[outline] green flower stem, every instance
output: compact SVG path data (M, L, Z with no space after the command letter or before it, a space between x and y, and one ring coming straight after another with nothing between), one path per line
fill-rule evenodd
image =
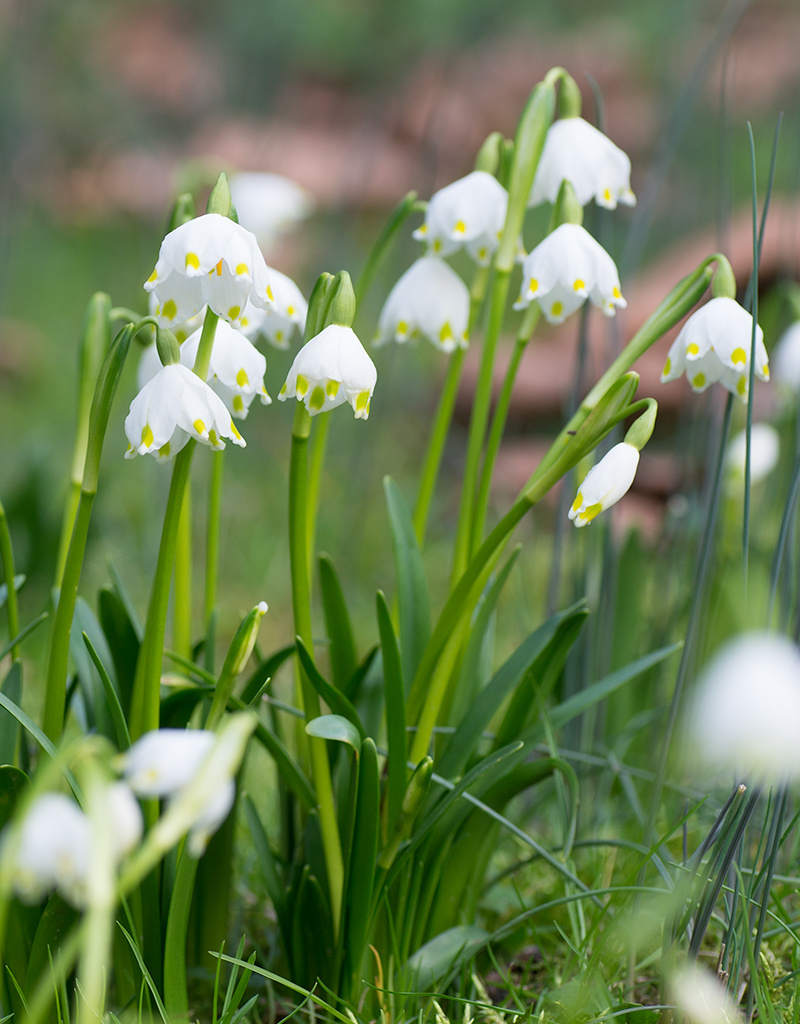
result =
M158 728L160 713L160 681L172 569L175 557L181 509L189 477L196 441L191 439L174 459L171 482L164 517L155 573L149 603L144 635L137 665L132 697L129 727L132 743L145 733Z
M325 415L319 418L313 437L310 441L309 464L307 487L307 545L309 574L313 571L316 529L317 524L321 481L329 433L330 417Z
M437 408L420 479L420 485L413 520L416 537L421 548L424 542L431 503L453 414L466 353L465 349L457 348L450 357L444 384ZM488 268L479 268L474 278L470 293L470 314L467 334L471 336L483 303L488 279Z
M475 505L472 533L472 554L482 538L490 491L494 464L502 441L510 405L511 397L517 373L523 353L538 324L541 313L538 303L532 303L527 309L518 333L501 392L496 407L489 434L477 498Z
M100 458L111 406L130 346L134 331L133 325L127 325L118 335L107 354L98 377L91 408L89 432L81 492L69 546L51 634L43 717L43 730L54 743L61 738L64 717L70 634L87 539L92 506L97 489Z
M13 551L7 517L2 501L0 501L0 557L3 567L3 578L7 589L6 612L10 639L17 637L19 633L19 625L18 602L14 581L15 571ZM19 660L19 647L15 644L11 652L13 661Z
M205 666L213 672L214 637L210 634L214 627L218 590L218 580L220 556L222 491L225 460L225 450L212 452L212 459L206 531L204 605L205 642L207 658Z
M175 652L186 658L190 658L192 651L192 628L191 624L192 594L192 534L191 511L191 488L187 486L184 493L179 516L174 571L173 630L172 645Z
M470 423L461 499L454 550L451 582L459 580L465 571L472 545L473 516L479 468L485 433L490 411L493 371L496 349L503 320L510 281L510 271L496 270L491 290L488 318Z
M301 402L297 401L292 436L289 494L289 545L295 630L313 659L313 644L310 597L308 502L308 441L311 425L311 418ZM339 933L344 877L344 867L329 763L325 740L317 737L306 737L313 783L315 787L324 854L328 876L334 932ZM320 715L320 703L317 693L298 663L301 705L307 722Z
M186 941L194 888L198 867L198 860L187 855L184 849L180 854L170 901L166 927L164 951L164 1003L170 1020L188 1019L188 1000L186 962Z

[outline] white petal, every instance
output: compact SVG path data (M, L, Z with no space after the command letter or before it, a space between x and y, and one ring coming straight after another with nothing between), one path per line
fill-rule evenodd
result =
M191 782L214 744L215 734L207 730L160 729L144 734L121 758L126 781L133 791L143 797L161 797L173 794Z
M393 340L403 342L418 335L425 337L444 351L452 351L458 346L465 346L470 304L469 290L459 276L439 257L427 256L419 259L402 275L389 294L379 318L377 343Z
M579 527L586 525L594 519L598 513L616 503L629 489L633 481L639 461L639 451L632 445L623 442L613 447L589 472L579 488L576 498L568 514L569 518Z
M310 414L327 411L347 401L352 405L357 418L367 418L371 399L377 379L375 366L351 328L334 324L330 325L304 345L295 358L279 395L280 401L294 396L303 400Z

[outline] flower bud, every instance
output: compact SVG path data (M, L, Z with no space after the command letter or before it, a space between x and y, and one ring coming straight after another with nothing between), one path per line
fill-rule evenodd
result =
M206 208L206 212L220 214L225 217L229 217L232 209L231 195L226 174L221 172L209 196Z
M478 152L475 162L474 169L487 172L492 175L497 176L500 164L501 152L504 140L502 133L498 132L492 132L484 142Z
M652 434L655 425L657 410L657 402L653 399L646 399L646 408L643 414L636 419L627 432L624 439L626 443L641 451L649 440Z
M157 330L156 344L158 353L162 366L168 365L180 362L180 346L175 336L169 329L159 326Z
M329 309L324 326L334 324L350 328L355 317L356 307L355 294L350 276L347 271L341 271L334 280Z
M716 254L716 268L712 285L712 293L715 298L726 298L735 299L737 291L735 275L728 259L720 254Z

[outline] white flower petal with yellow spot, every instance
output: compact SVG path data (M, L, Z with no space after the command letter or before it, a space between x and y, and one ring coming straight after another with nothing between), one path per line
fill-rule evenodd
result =
M287 349L296 330L302 339L304 333L307 315L308 304L298 286L286 275L270 267L268 268L274 300L274 304L266 310L258 310L250 306L246 307L245 316L241 323L241 329L252 339L259 335L265 337L270 344L279 349Z
M425 256L420 258L404 273L391 290L381 311L375 343L379 345L392 340L402 343L422 335L445 352L451 352L457 347L466 347L470 301L469 290L459 276L439 257Z
M148 296L149 313L158 321L161 326L166 327L174 334L179 344L186 340L194 331L201 327L204 321L205 307L192 317L185 321L178 322L165 316L161 313L158 301L154 293L150 292Z
M208 381L223 400L235 418L245 418L254 397L258 396L263 404L270 404L271 400L265 389L263 379L266 369L266 359L243 333L221 320L217 325L209 364ZM194 366L202 333L202 328L185 341L180 350L181 363L190 368Z
M617 270L612 259L592 236L581 226L573 224L562 224L547 236L523 261L521 293L513 308L518 309L527 307L534 300L538 302L547 320L555 324L561 323L588 298L608 316L614 315L617 307L624 308L627 304L621 292Z
M549 128L532 187L528 205L537 205L545 200L555 204L563 180L570 181L578 201L584 207L593 197L598 205L614 210L618 203L631 206L637 201L630 187L631 164L628 156L599 130L580 117L568 117L555 121Z
M367 419L371 399L377 379L377 372L374 364L356 335L351 328L334 324L325 328L302 347L295 358L278 397L281 401L293 397L302 400L311 416L329 410L347 402L351 405L357 418Z
M124 456L131 459L138 454L153 454L163 459L172 457L192 437L217 450L225 448L224 437L241 446L245 444L223 402L206 383L184 365L177 363L164 366L145 385L134 399L123 426L130 445Z
M599 513L617 502L629 489L634 479L639 460L639 452L633 445L623 442L613 447L589 472L580 487L568 515L577 527L582 527L593 521Z
M238 321L248 300L258 307L266 308L272 301L268 270L254 235L228 218L218 214L205 214L180 226L168 234L163 240L155 270L143 287L156 296L156 314L167 327L181 323L197 314L207 305L219 316L230 321Z
M702 392L717 380L728 390L746 403L749 385L749 372L753 322L751 315L732 298L717 297L710 300L689 318L671 347L661 377L662 384L677 379L685 372L688 381L695 391ZM764 381L769 380L768 356L763 341L763 330L756 326L755 376Z
M428 251L438 256L446 256L465 246L473 258L482 265L487 265L498 246L507 211L508 193L494 176L484 171L475 171L436 192L429 201L423 225L413 233L414 238L426 243Z

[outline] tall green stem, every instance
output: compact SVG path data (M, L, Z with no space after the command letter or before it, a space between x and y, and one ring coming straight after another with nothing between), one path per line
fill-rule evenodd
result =
M184 847L180 854L170 902L166 928L164 950L164 1002L170 1019L185 1019L188 1013L188 1001L186 959L186 940L198 863L197 859L189 856Z
M220 553L222 493L225 450L212 453L212 459L206 531L205 575L204 598L205 653L206 668L213 673L215 644L214 630L216 615Z
M316 541L316 531L322 474L329 433L330 417L325 414L318 422L313 437L310 441L309 466L307 489L307 541L309 574L312 571Z
M17 596L14 581L15 570L12 544L5 510L1 500L0 503L0 560L2 560L4 581L7 589L6 607L9 635L9 639L14 639L19 633L19 620ZM19 660L19 647L15 645L11 652L13 661Z
M192 653L192 555L191 488L187 486L184 493L180 511L176 544L176 552L174 572L173 630L172 645L174 650L184 658L190 658Z
M301 403L297 401L292 436L289 491L289 546L295 631L313 658L313 643L310 600L308 499L308 441L312 419ZM338 934L341 917L344 869L326 742L319 737L306 737L312 776L317 796L320 827L329 885L334 932ZM307 721L320 715L320 703L316 691L298 663L302 707Z

